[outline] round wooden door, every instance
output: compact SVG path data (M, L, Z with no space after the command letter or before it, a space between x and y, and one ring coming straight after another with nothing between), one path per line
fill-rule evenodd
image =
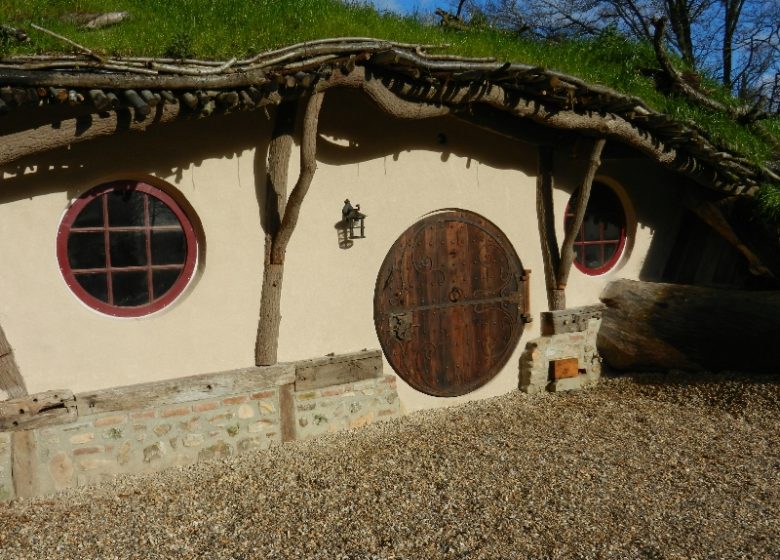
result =
M428 216L405 231L394 244L383 262L377 280L374 303L374 322L382 348L391 366L411 386L424 393L437 396L457 396L471 392L491 380L508 361L520 338L524 324L525 275L520 261L506 236L491 222L475 213L459 210L447 210Z

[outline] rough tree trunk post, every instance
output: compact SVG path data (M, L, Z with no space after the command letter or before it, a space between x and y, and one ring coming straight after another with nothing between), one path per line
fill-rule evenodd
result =
M556 288L553 292L553 304L550 310L562 310L566 308L565 291L574 255L574 242L583 222L586 209L589 199L593 180L601 162L600 159L606 140L602 138L595 140L589 160L589 164L582 184L579 190L575 215L567 231L561 249L560 261L556 277Z
M0 400L2 397L2 393L6 393L8 398L15 398L24 396L28 394L22 377L13 355L13 351L1 327L0 328Z
M287 246L297 223L301 206L313 178L316 168L316 148L318 119L324 93L313 93L307 100L303 121L300 151L301 157L299 177L289 197L278 229L272 237L265 270L261 298L261 304L256 347L256 365L269 365L276 363L277 355L279 326L281 321L281 311L280 307L284 262ZM275 147L272 161L271 147L269 147L269 173L276 173L275 180L286 183L286 171L272 170L271 165L278 168L286 158L289 162L289 152L284 156L284 143L281 139ZM278 186L275 182L274 187L278 198L283 198L278 190Z
M266 207L265 255L260 312L255 352L256 365L271 365L277 362L278 321L274 322L274 317L280 316L280 300L283 266L271 263L271 252L273 241L278 233L284 213L287 200L288 167L292 149L296 110L296 105L292 103L285 103L280 105L276 115L276 122L268 153Z
M549 309L555 309L555 294L557 286L556 277L556 272L559 268L560 256L555 228L553 196L553 184L554 178L553 169L554 151L552 146L540 146L538 152L538 167L536 196L537 216L541 246L548 303Z

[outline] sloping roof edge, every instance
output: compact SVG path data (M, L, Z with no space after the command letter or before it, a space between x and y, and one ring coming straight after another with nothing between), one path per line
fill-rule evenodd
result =
M429 53L431 46L397 43L368 38L333 38L293 45L242 60L214 61L149 58L102 58L95 54L79 56L26 56L0 60L0 136L9 148L0 155L0 166L8 165L24 157L62 145L124 130L137 129L183 117L200 117L273 105L312 89L323 90L333 87L362 88L379 106L401 118L421 118L449 113L467 119L482 105L547 127L616 140L630 145L665 166L709 188L729 194L755 194L762 183L780 183L775 173L715 144L694 122L681 122L652 109L640 99L565 74L528 65ZM41 121L46 122L45 111L64 104L81 110L81 122L47 142L39 141ZM39 115L10 130L3 126L4 114Z

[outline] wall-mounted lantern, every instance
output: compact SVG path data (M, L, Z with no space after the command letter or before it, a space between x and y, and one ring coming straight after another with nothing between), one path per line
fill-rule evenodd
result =
M349 239L361 238L365 237L365 222L366 215L360 212L360 205L356 204L354 208L347 198L342 209L342 217L345 224L349 229L350 234ZM356 235L356 229L359 229L359 235Z

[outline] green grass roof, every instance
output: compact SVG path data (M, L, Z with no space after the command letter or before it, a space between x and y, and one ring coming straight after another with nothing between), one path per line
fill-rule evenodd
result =
M155 3L144 0L5 0L0 8L0 22L24 29L31 39L25 44L0 39L0 56L37 53L71 53L73 48L55 38L30 28L29 24L34 23L61 34L95 51L113 55L162 56L168 55L218 59L241 57L289 44L318 38L344 36L367 36L398 41L449 46L447 52L471 56L483 56L541 66L575 75L589 82L607 85L619 91L641 97L651 106L675 118L694 121L707 131L714 142L761 164L773 159L771 146L729 117L693 106L684 100L658 93L652 79L641 70L658 67L651 46L633 43L612 32L593 39L557 42L542 42L519 38L515 34L491 29L476 29L458 32L423 23L414 18L380 13L364 5L331 0L179 0ZM85 30L74 21L73 13L97 13L126 10L131 16L119 25L98 30ZM711 94L721 100L734 103L713 85ZM780 132L780 119L765 122L770 130ZM780 217L780 190L764 198L778 201L777 212Z

